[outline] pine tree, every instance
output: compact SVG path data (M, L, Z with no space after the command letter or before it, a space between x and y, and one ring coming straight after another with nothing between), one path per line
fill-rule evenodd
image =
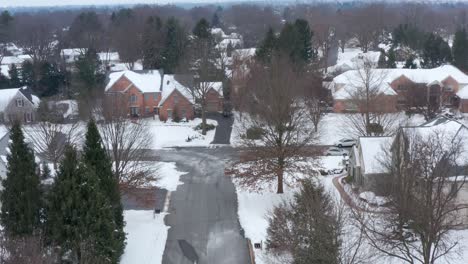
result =
M414 58L415 57L411 56L405 61L405 64L403 68L412 69L417 69L417 65L414 62Z
M96 263L118 263L120 256L116 254L115 250L119 247L120 243L116 229L112 208L103 190L101 190L99 180L93 168L90 168L87 164L80 162L75 149L68 146L59 168L56 179L49 195L49 204L47 214L47 228L49 237L52 243L61 249L62 254L67 254L72 262L79 263L84 259Z
M378 61L378 68L386 68L387 65L385 53L382 49L380 52L380 53Z
M40 227L40 212L42 207L41 200L40 180L37 174L35 160L33 152L28 146L24 139L20 123L15 121L10 132L10 138L12 142L9 147L10 152L7 156L7 174L6 179L2 181L3 190L1 193L1 223L8 235L30 235Z
M390 49L388 53L387 61L386 64L387 68L396 68L396 57L395 53L393 49Z
M41 174L41 180L46 180L50 178L51 176L51 172L49 167L47 163L45 162L44 161L41 165L42 169Z
M257 59L263 62L271 61L270 60L272 55L277 46L277 38L272 28L270 27L266 34L265 38L264 39L256 50L256 54Z
M340 245L338 237L338 219L335 213L333 202L322 186L318 186L310 180L304 180L302 187L299 193L295 194L294 202L292 208L293 215L292 218L292 235L295 241L292 252L295 264L324 263L339 263L339 257Z
M438 67L443 64L452 61L451 51L449 46L447 42L446 42L439 36L433 35L435 34L430 34L426 41L424 45L423 52L423 56L422 54L423 59L422 68L433 68Z
M211 38L210 26L207 20L203 18L198 21L193 30L193 33L197 38L202 39L207 39Z
M461 70L468 71L468 36L467 32L465 28L461 29L459 29L455 34L455 36L453 44L453 61L454 65L461 69Z
M313 55L312 42L313 33L307 21L303 19L297 19L294 25L298 34L298 41L299 55L302 60L307 63L312 59L313 59Z
M15 64L12 64L12 65L9 70L10 80L10 86L14 88L21 87L21 81L19 77L19 73L17 68Z
M172 17L167 20L166 26L165 45L164 50L162 53L163 55L162 66L165 72L169 74L174 73L175 69L179 66L180 61L183 57L185 52L186 40L185 34L182 27L180 25L178 20Z
M105 196L107 197L113 209L114 221L116 224L116 235L120 242L114 250L116 256L120 257L124 250L125 234L123 231L124 224L123 217L123 211L121 203L121 198L119 188L119 181L114 175L111 167L112 165L107 153L103 146L102 140L95 122L91 119L88 123L86 137L83 152L83 162L87 164L88 167L93 169L95 172L100 184L100 188Z
M157 69L161 68L162 60L162 53L164 49L164 39L163 24L162 20L158 17L152 17L154 16L148 18L145 25L142 37L143 45L143 50L142 48L143 56L143 67L146 69Z
M0 74L0 89L4 89L11 88L10 85L10 80L5 76L1 73Z

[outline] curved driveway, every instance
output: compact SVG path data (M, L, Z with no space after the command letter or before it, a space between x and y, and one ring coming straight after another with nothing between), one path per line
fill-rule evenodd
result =
M181 177L182 185L179 185L176 191L172 192L168 215L165 219L166 225L170 226L162 263L167 264L246 264L250 263L246 241L242 234L237 214L237 198L234 185L230 179L224 175L225 164L233 154L233 150L227 146L219 148L186 148L171 150L157 151L162 161L175 161L179 171L189 172Z

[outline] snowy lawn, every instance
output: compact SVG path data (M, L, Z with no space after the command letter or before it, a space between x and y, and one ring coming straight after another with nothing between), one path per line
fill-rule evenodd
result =
M164 218L168 213L158 214L154 215L153 210L127 210L123 212L126 225L124 230L127 234L127 243L124 254L121 260L120 264L145 264L162 263L162 258L164 251L169 227L165 225ZM185 173L177 170L175 162L157 162L155 166L157 167L159 179L155 185L160 188L164 188L170 192L176 190L178 185L182 184L179 177Z
M284 194L277 194L274 184L265 188L261 191L256 192L251 190L247 190L237 184L234 179L234 181L238 198L238 215L241 226L245 232L245 236L250 239L252 243L263 243L263 249L254 249L257 264L268 263L268 257L265 253L265 243L267 235L268 222L269 216L275 206L284 201L287 201L293 198L294 192L298 191L298 186L284 186ZM320 158L321 167L325 169L333 169L342 168L342 157L336 157L330 156ZM327 190L331 190L334 195L339 195L335 189L334 189L331 176L327 177L318 176L318 180L324 185Z
M164 218L166 214L153 215L153 210L143 210L139 211L135 210L129 210L124 212L124 217L126 224L124 230L127 234L127 243L124 255L123 255L120 263L123 264L136 264L134 263L145 264L162 263L162 259L168 232L169 227L164 224Z
M207 132L207 135L202 135L200 130L194 130L195 127L201 123L201 119L197 118L186 122L181 122L177 123L168 121L169 122L164 122L157 120L148 120L148 124L150 127L151 132L153 136L153 149L159 149L167 147L179 147L202 146L208 146L213 140L216 128ZM217 121L207 119L207 123L217 126Z

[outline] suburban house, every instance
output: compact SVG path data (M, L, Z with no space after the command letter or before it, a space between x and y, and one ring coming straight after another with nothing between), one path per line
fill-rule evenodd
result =
M351 70L336 76L328 87L331 91L334 101L333 106L334 112L352 112L359 111L361 106L356 103L356 94L362 93L367 83L374 94L378 94L376 104L381 111L392 112L409 107L426 105L428 101L433 104L458 109L462 112L468 112L468 76L452 65L444 65L437 68L429 69L372 69L370 74L364 74L364 69L356 70Z
M39 98L31 94L31 92L27 87L18 88L4 89L0 90L0 122L4 123L8 123L17 120L27 123L36 121L36 111L38 107L40 102Z
M376 193L380 193L386 191L380 189L381 186L385 186L385 181L388 180L388 169L386 165L387 160L386 159L390 149L394 137L360 137L357 144L351 149L349 157L349 169L348 171L349 175L353 177L354 181L361 190L367 191L371 190Z
M133 117L145 117L157 115L161 120L182 119L193 119L195 116L194 106L196 103L188 84L193 82L193 78L188 76L168 75L164 75L160 70L144 70L140 71L124 71L111 73L105 90L107 96L118 95L124 95L127 99L125 100L129 115ZM207 108L208 112L213 112L222 111L223 107L222 87L222 83L207 83L201 85L209 85L210 89L207 96Z
M348 170L349 175L353 177L353 186L361 192L372 192L378 195L387 195L389 183L394 179L389 171L390 166L396 166L395 155L399 152L401 153L400 157L405 157L405 153L411 146L411 140L418 138L429 140L434 136L441 140L442 148L451 148L453 142L462 146L456 159L456 164L450 166L454 169L443 168L446 170L447 184L446 189L450 192L451 185L464 183L457 195L456 200L456 204L467 205L461 212L465 217L468 216L468 182L465 174L468 170L468 149L465 148L468 144L468 128L459 122L440 115L439 117L418 126L413 126L401 127L394 137L360 137L357 145L354 146L350 154Z

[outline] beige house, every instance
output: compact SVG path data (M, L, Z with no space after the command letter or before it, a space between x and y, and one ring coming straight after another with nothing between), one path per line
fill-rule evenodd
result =
M30 90L25 87L18 88L4 89L0 90L0 122L5 123L9 123L16 120L26 123L34 122L36 119L36 111L38 107L40 102L39 98L31 94Z

